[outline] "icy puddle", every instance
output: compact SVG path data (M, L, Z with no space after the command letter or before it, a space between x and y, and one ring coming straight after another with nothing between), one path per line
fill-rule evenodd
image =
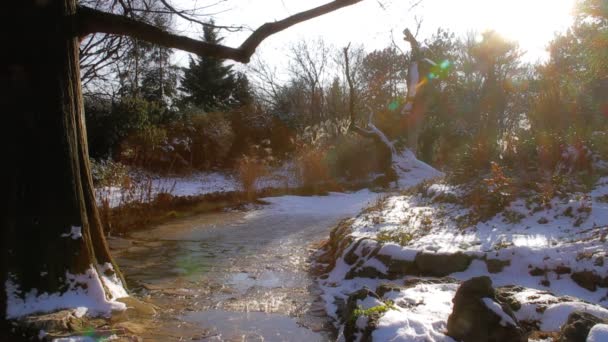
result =
M330 230L340 219L356 214L378 195L368 191L360 191L355 193L313 197L287 196L267 199L271 204L260 209L244 213L227 213L209 214L175 221L131 236L115 254L119 265L125 274L129 287L143 299L159 307L158 313L154 318L130 317L128 321L143 326L143 339L153 341L190 340L219 341L324 341L333 339L334 330L325 313L323 304L319 297L319 290L309 274L309 259L313 244L327 238Z

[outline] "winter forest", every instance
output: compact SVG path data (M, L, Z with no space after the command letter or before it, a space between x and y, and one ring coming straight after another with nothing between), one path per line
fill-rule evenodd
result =
M217 341L608 342L608 41L608 0L462 0L454 3L437 0L197 0L8 0L0 13L0 93L3 202L0 217L0 341Z

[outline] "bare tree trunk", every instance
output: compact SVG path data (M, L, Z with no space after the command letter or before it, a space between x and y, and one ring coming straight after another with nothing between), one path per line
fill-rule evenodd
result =
M113 308L108 298L113 294L127 295L124 291L110 291L109 281L114 282L113 290L122 288L124 283L111 259L96 207L88 158L78 58L78 36L99 32L128 36L171 48L176 48L206 56L225 58L247 63L258 45L267 37L296 24L356 3L362 0L337 0L259 27L237 48L207 43L172 34L152 25L129 18L84 7L78 8L75 0L6 0L0 13L0 107L4 113L0 146L3 165L1 169L5 204L0 209L0 329L7 326L6 319L31 312L38 307L24 305L32 299L38 299L38 305L55 296L56 304L70 306L90 306L92 301ZM64 302L57 297L71 290L79 297ZM46 311L61 308L48 302L39 309Z
M65 24L66 18L76 12L76 0L10 0L3 10L1 26L11 22L22 26L8 30L2 26L2 35L0 104L7 114L2 137L4 184L6 205L1 216L0 251L0 321L12 315L7 306L14 296L23 297L34 289L38 293L60 294L77 285L67 283L67 275L89 274L93 282L101 286L97 289L90 288L83 291L100 291L110 298L100 274L99 266L109 262L117 272L109 253L95 202L87 150L78 59L78 40Z
M394 159L396 155L396 151L392 143L384 133L373 124L374 113L370 110L366 129L357 126L356 121L356 113L355 109L356 97L356 93L350 69L350 63L348 51L349 47L347 45L343 50L345 65L345 72L349 90L349 103L350 123L349 130L353 131L362 136L374 139L383 158L383 168L387 177L391 181L396 180L396 176L397 174L393 164Z
M408 29L404 29L405 40L410 44L412 51L412 59L408 68L408 78L407 83L408 87L406 101L401 111L401 115L407 120L408 126L408 146L414 154L417 148L417 142L422 126L425 108L417 96L420 76L419 73L419 67L422 60L422 56L420 46L418 42ZM394 164L397 154L397 152L393 144L384 133L373 124L374 113L370 110L368 121L365 128L357 127L355 110L356 94L350 68L350 64L348 52L348 46L343 49L346 77L349 88L349 95L350 129L363 136L373 138L377 143L385 157L385 170L389 180L396 180L398 166Z
M411 60L408 68L407 91L406 103L402 109L402 115L405 117L407 125L407 147L415 154L417 153L419 136L422 129L424 111L423 104L417 96L420 79L420 73L419 68L422 61L422 55L419 43L407 27L404 31L404 40L408 42L411 48Z

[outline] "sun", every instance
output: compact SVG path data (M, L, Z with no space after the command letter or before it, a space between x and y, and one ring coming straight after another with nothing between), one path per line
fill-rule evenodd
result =
M477 30L485 30L490 29L496 31L508 39L517 41L524 50L531 50L544 47L553 37L556 32L565 30L572 23L572 11L576 0L469 0L464 2L467 8L461 8L466 14L466 20Z

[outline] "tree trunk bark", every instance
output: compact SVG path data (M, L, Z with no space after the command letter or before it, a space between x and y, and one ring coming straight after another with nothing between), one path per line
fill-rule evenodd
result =
M9 0L3 6L0 27L0 107L5 113L1 143L3 162L2 170L6 205L2 209L0 232L0 321L14 315L8 309L12 296L23 297L35 289L34 297L43 293L60 294L78 285L68 283L66 275L90 274L101 287L101 294L109 295L98 266L110 263L118 273L108 250L94 196L90 172L79 70L78 40L68 22L76 10L76 0ZM81 288L91 293L96 289Z

